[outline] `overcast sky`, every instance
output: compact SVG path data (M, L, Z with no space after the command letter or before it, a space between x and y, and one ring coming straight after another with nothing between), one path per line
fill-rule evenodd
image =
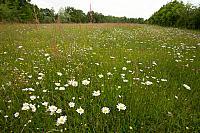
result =
M86 14L90 9L90 1L91 1L92 5L92 10L96 12L102 13L105 15L111 15L120 17L124 17L123 16L135 18L142 17L146 19L148 18L163 5L169 2L171 0L35 0L31 0L34 5L35 3L38 7L43 8L47 8L51 9L53 7L56 12L62 7L66 7L69 6L74 7L74 8L83 10ZM188 2L193 4L196 5L200 4L199 0L183 0L185 4L186 3Z

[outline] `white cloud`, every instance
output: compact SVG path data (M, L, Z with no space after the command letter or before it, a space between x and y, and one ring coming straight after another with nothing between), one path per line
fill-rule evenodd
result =
M89 11L90 7L90 1L91 1L92 5L92 10L94 10L96 12L103 13L104 15L123 16L136 18L139 17L148 18L163 5L170 1L171 0L31 0L33 1L31 2L39 6L37 7L44 8L52 8L52 6L57 13L61 7L65 7L69 6L74 7L82 10L86 13ZM183 0L186 4L187 2L197 5L199 4L198 0Z

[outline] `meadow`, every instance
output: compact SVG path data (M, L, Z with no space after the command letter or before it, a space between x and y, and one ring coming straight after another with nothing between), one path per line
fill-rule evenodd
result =
M200 132L200 32L196 31L172 28L165 28L157 26L129 24L43 24L39 25L27 24L0 24L0 31L0 132L13 132L17 133L36 132L49 132L100 133L105 132L109 133L150 132L181 132L196 133Z

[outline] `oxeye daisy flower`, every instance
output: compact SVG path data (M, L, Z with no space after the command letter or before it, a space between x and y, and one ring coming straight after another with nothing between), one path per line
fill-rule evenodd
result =
M146 81L145 84L148 85L148 86L154 84L150 81Z
M30 108L31 108L32 112L36 112L36 109L35 105L31 104L29 104Z
M42 105L47 107L48 106L48 102L43 102Z
M57 72L58 77L59 76L62 76L62 73L61 72Z
M59 87L59 90L65 90L65 87Z
M47 54L46 52L45 57L49 56L48 52Z
M24 88L26 89L22 89L22 91L36 91L32 88Z
M56 113L58 114L62 112L62 109L57 109Z
M129 81L127 79L123 79L123 82L126 83Z
M68 104L70 108L71 108L75 107L75 103L73 102L71 102Z
M128 60L127 62L126 60L126 63L130 63L132 62Z
M22 111L23 110L29 110L30 108L28 103L23 103Z
M55 83L56 86L60 86L60 83Z
M124 104L120 103L119 103L116 105L119 111L122 110L126 110L126 106Z
M190 86L189 86L185 84L182 85L188 90L191 90Z
M39 76L44 76L44 74L42 73L38 73Z
M78 86L78 82L74 80L70 80L69 82L68 80L68 84L74 87L77 87Z
M36 96L30 96L31 101L32 100L35 100L36 98Z
M115 57L111 56L110 57L111 59L115 59Z
M113 73L109 72L108 71L107 76L111 76L112 74Z
M67 116L59 116L61 117L57 119L57 123L56 124L57 126L65 124L66 120L67 120Z
M49 57L48 56L47 61L50 61L51 57Z
M42 80L44 78L42 77L38 77L38 80Z
M18 46L19 50L20 49L24 46Z
M32 75L29 75L28 78L32 78Z
M126 67L122 67L122 71L123 69L124 71L128 69Z
M103 74L99 74L98 76L99 78L103 78L104 77Z
M80 106L80 108L76 110L81 116L84 112L84 108L83 110Z
M78 86L78 82L76 81L75 80L72 84L73 87L77 87Z
M167 79L161 79L161 81L166 82L167 82Z
M19 112L16 112L14 115L14 117L18 117L19 116Z
M52 112L49 114L52 115L56 112L57 108L56 106L52 105L50 107L49 105L48 111Z
M110 109L108 107L104 107L101 109L102 113L106 114L110 113Z
M95 65L99 66L100 64L99 63L95 63Z
M87 85L89 85L90 81L88 80L84 80L83 79L82 84L86 86Z
M92 95L96 97L96 96L100 96L101 92L100 94L100 90L96 91L93 91Z

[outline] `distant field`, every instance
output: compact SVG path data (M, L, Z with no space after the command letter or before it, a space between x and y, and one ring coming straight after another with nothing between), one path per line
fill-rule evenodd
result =
M65 132L86 133L95 132L100 133L105 132L109 133L148 132L181 132L196 133L200 132L200 31L184 30L145 25L117 24L71 24L67 25L57 24L38 25L20 24L19 25L1 24L0 31L0 132L13 132L17 133L28 132Z

